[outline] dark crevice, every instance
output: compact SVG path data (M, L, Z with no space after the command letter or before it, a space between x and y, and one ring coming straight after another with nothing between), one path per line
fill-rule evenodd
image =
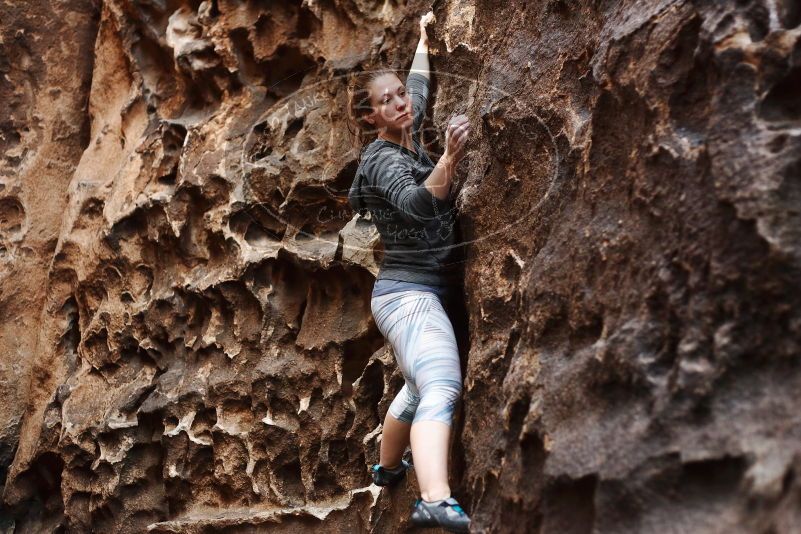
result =
M300 131L303 127L304 123L304 117L299 117L292 120L287 126L284 136L285 139L291 139L295 137Z
M342 382L343 388L347 389L346 385L352 385L364 372L367 364L371 356L384 345L384 338L376 328L369 335L359 339L346 342L343 347L343 355Z
M796 122L801 120L801 91L798 90L801 85L801 67L795 67L777 84L770 90L761 103L759 109L760 116L767 121L778 123Z
M796 0L781 0L778 2L779 14L783 27L787 29L793 29L801 25L801 3Z

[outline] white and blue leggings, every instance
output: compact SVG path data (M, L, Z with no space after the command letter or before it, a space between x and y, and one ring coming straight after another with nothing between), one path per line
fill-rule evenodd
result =
M389 412L400 421L411 423L427 420L436 420L451 425L455 408L461 394L462 382L459 353L453 327L439 297L434 292L414 290L405 290L371 297L371 308L376 325L392 347L399 367L406 382L389 407Z

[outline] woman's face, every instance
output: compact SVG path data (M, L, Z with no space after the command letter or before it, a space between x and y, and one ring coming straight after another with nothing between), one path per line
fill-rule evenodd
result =
M396 131L411 127L413 120L413 112L410 97L404 85L395 74L383 74L371 82L370 91L373 111L366 116L366 120L381 132L389 130Z

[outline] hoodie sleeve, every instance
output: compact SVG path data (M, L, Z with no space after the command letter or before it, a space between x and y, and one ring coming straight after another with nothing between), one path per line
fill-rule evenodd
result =
M407 76L406 83L406 87L411 96L413 115L413 132L417 133L422 125L428 105L428 100L430 88L430 80L425 76L416 72L412 72Z
M372 184L376 195L381 196L409 223L427 223L435 219L440 214L446 213L450 207L448 200L442 200L435 197L423 184L417 185L414 180L410 164L399 152L391 149L380 150L367 161L364 168L364 174L367 181Z

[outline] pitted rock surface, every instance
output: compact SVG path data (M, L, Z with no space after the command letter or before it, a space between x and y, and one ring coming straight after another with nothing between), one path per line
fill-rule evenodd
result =
M801 531L801 361L801 9L794 0L523 1L453 0L430 2L175 0L38 1L4 4L0 25L0 441L1 529L17 532L402 532L417 488L414 473L395 491L370 486L369 465L377 461L381 422L403 379L371 316L369 297L383 251L373 224L352 214L346 196L358 162L346 125L346 77L353 68L410 67L420 15L433 8L437 21L430 27L433 88L423 139L432 156L441 153L447 121L453 113L467 113L475 131L457 178L460 233L465 245L463 351L465 388L452 442L451 487L480 532L605 533L793 533Z

